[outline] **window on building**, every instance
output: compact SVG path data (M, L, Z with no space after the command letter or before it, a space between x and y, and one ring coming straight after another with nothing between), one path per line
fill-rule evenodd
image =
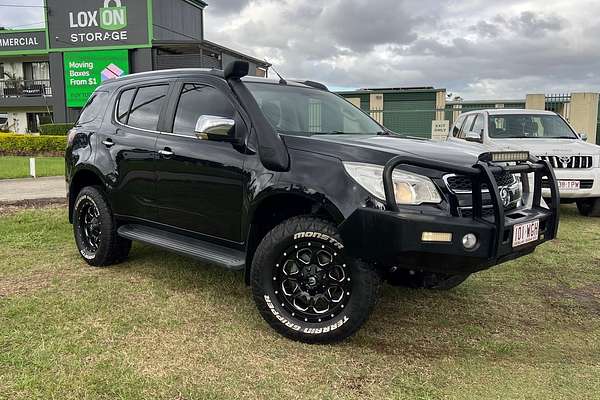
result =
M127 125L137 128L155 131L158 129L159 116L168 92L168 85L157 85L155 86L148 86L139 88L132 103Z
M182 90L178 104L173 127L173 133L193 136L195 133L195 126L199 117L203 115L208 115L229 118L234 118L235 111L231 103L223 93L216 89L211 87L197 84L185 84Z
M132 88L124 91L120 96L117 109L117 120L123 124L127 124L130 111L130 108L134 94L136 89Z
M49 72L49 62L24 62L23 65L24 81L38 81L42 80L45 81L50 79Z
M2 63L0 63L0 80L4 80L5 79L4 72L4 64Z

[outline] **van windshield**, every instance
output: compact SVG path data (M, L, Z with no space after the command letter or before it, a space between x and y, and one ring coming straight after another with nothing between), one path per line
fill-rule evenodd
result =
M560 116L556 115L524 114L508 114L504 115L489 115L489 137L500 139L507 138L553 138L578 139L576 135Z
M344 99L332 93L316 89L289 85L271 84L247 82L246 85L255 98L265 116L277 131L287 134L303 136L308 136L318 134L359 134L372 135L382 133L384 129L367 115Z

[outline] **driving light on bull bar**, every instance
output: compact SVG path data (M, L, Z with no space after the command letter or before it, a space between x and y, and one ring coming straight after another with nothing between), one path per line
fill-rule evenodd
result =
M529 160L530 156L529 151L513 151L511 152L492 152L484 153L479 156L479 161L490 162L510 162L525 161Z
M422 236L421 240L424 242L446 242L448 243L452 241L452 233L440 232L422 232Z
M462 241L463 247L468 250L472 250L473 249L477 246L478 242L477 237L475 234L470 233L463 236Z

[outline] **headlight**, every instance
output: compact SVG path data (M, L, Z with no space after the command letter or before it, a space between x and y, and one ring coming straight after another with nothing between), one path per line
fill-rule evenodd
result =
M396 169L393 173L393 181L395 197L398 204L409 205L418 205L424 203L432 203L437 204L442 201L441 197L434 183L427 177L409 172ZM383 183L383 166L353 162L344 162L344 166L349 175L368 191L376 197L385 201L385 195Z

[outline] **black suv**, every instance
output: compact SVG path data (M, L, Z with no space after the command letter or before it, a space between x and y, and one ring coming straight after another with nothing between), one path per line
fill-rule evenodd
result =
M233 270L243 270L261 315L276 331L292 339L313 343L338 341L358 331L375 306L382 280L413 287L449 289L461 283L472 273L533 252L536 246L557 236L559 196L551 166L522 152L477 154L463 146L404 138L391 132L319 83L248 78L248 63L234 62L223 71L188 69L141 73L103 83L92 95L69 136L66 160L70 219L80 254L90 266L105 266L125 260L134 241L140 241ZM546 204L541 196L542 180L552 188L552 201ZM527 174L536 175L531 188Z

